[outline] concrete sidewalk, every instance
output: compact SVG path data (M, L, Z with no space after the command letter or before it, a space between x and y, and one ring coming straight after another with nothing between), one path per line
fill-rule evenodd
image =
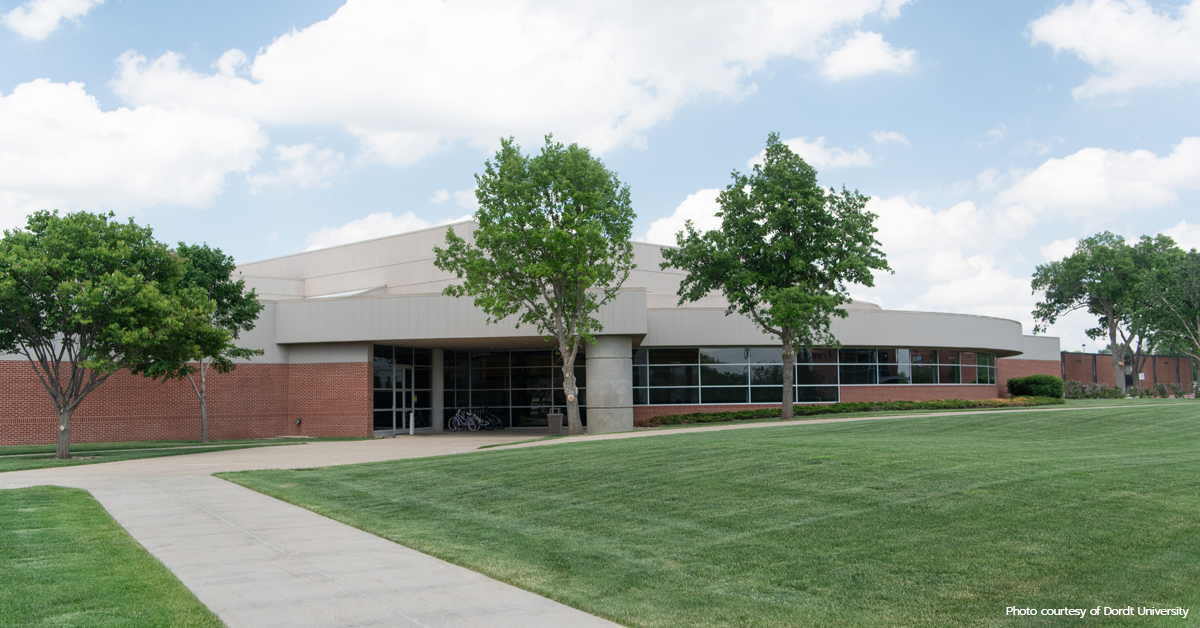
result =
M0 489L50 484L88 489L111 515L231 628L390 626L423 626L429 628L472 626L510 627L611 626L615 624L236 485L211 477L208 473L253 468L306 467L474 451L480 445L523 440L526 434L414 437L372 441L332 442L254 450L239 450L0 474Z

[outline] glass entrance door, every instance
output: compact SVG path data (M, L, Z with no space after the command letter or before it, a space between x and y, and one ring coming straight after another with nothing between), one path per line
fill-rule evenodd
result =
M394 431L407 432L412 424L414 414L413 409L414 367L396 366L395 373L396 390L395 395L395 419Z

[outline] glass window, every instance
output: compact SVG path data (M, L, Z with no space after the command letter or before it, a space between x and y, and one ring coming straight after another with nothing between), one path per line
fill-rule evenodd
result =
M393 413L390 409L386 411L378 411L374 412L373 424L373 428L377 430L389 430L393 429Z
M744 348L702 348L700 351L700 362L703 364L743 364L747 363L747 350Z
M876 351L873 349L841 349L839 352L840 362L844 364L868 364L876 362Z
M513 351L511 357L511 365L514 367L551 367L554 363L552 352L546 351Z
M633 358L632 360L634 364L647 364L648 360L648 349L633 349Z
M633 401L634 405L648 405L648 390L643 388L638 388L633 390Z
M702 403L747 403L747 388L743 386L740 387L705 387L701 389L701 395Z
M782 385L782 378L783 368L781 364L780 365L756 366L751 366L751 385Z
M961 383L960 374L960 367L956 365L941 365L939 368L939 382L943 384L954 384ZM945 357L945 353L949 352L941 352L944 354L941 357Z
M543 389L541 390L512 390L511 395L512 405L526 407L551 407L554 403L553 389Z
M907 351L905 351L905 361L901 363L896 349L879 349L877 352L877 359L880 364L896 364L907 363Z
M977 369L974 365L968 366L964 365L959 367L960 373L960 382L968 384L976 383Z
M394 372L394 368L389 365L376 364L374 370L373 387L379 389L390 389L394 388L394 382L393 378Z
M444 408L453 408L457 407L455 400L455 392L451 391L445 391L444 394Z
M988 366L989 364L988 360L989 354L983 353L976 354L977 359L976 364L979 366Z
M811 349L812 361L814 363L825 364L837 364L838 360L837 352L835 349L827 348Z
M413 365L413 349L406 347L393 347L394 355L396 364L409 365Z
M394 364L393 358L392 347L384 345L374 345L374 362L380 364Z
M638 387L643 387L648 386L648 368L645 366L633 366L633 386Z
M897 384L907 384L911 383L911 366L907 364L880 364L878 367L878 383L890 385Z
M651 386L698 386L698 366L650 366L649 371L649 382Z
M699 403L699 388L651 388L649 391L650 403L658 405L667 404L694 404Z
M394 393L391 391L374 391L374 409L389 409L393 408L393 397Z
M554 405L564 407L564 412L565 414L566 398L565 392L560 389L552 390L554 397ZM586 390L579 388L577 401L581 407L586 406Z
M474 389L471 393L471 400L470 407L475 408L480 408L496 406L509 406L509 391L505 390L487 391L475 391Z
M955 351L939 350L939 364L945 364L956 365L960 364L960 351Z
M432 388L432 368L416 367L414 370L414 388L427 390Z
M801 364L797 365L795 383L801 385L821 384L830 385L838 385L838 367L835 365L815 365Z
M748 362L752 364L782 364L782 347L753 347L748 349Z
M937 350L921 349L910 349L910 357L911 363L915 365L920 364L937 364Z
M452 380L447 380L453 382L453 388L461 390L469 389L470 385L470 381L469 370L461 365L463 362L459 362L460 366L455 369Z
M714 366L704 365L700 367L701 373L701 384L705 386L745 386L747 382L748 367L743 365L720 365Z
M877 380L876 366L867 364L840 365L840 383L843 385L853 385L876 384Z
M692 348L673 348L669 349L650 349L649 354L649 364L698 364L698 349Z
M828 386L822 387L796 387L795 402L838 402L838 387Z
M782 389L780 385L773 387L751 387L751 399L752 403L780 403L782 400Z
M974 352L960 351L960 364L965 365L975 365L977 358L977 354Z
M938 383L937 374L937 365L926 366L922 366L915 364L912 367L912 380L914 384L934 384Z
M496 368L503 367L505 368L509 366L509 356L508 352L477 352L471 354L470 364L472 368Z
M542 367L540 368L513 368L511 372L512 383L511 387L515 389L524 388L549 388L553 386L553 372L551 367Z
M470 372L471 377L470 382L470 388L474 390L483 389L492 390L509 389L508 368L494 368L476 369L472 368Z
M415 348L413 351L413 364L420 366L432 366L432 350L430 349Z

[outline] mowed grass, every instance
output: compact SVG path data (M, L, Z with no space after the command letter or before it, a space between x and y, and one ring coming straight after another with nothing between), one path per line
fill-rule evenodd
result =
M127 534L86 491L47 486L12 490L0 490L0 626L75 627L183 627L216 628L225 625L190 593L168 570Z
M361 440L354 438L288 439L277 438L216 441L203 445L198 441L149 441L71 444L72 458L67 460L54 460L55 445L0 446L0 472L16 471L121 461L128 460L261 447L303 444L320 440Z
M685 434L567 444L322 469L231 473L222 477L523 588L629 626L909 626L1196 625L1200 610L1200 406L1193 403L1151 407L933 417ZM1154 617L1006 618L1005 607L1083 608L1129 606L1191 607L1187 620Z

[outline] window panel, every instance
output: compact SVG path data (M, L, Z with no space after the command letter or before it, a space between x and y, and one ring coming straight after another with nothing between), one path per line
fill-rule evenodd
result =
M839 359L842 364L868 364L876 362L876 351L873 349L841 349L839 352Z
M698 366L650 366L649 371L649 382L651 386L698 386Z
M373 406L376 409L389 409L393 408L393 399L394 393L391 391L375 391Z
M554 362L552 352L548 351L514 351L511 355L511 366L516 367L551 367Z
M648 368L644 366L633 366L633 386L637 387L642 386L640 387L648 386Z
M414 382L413 387L417 389L422 389L427 390L432 388L432 368L418 367L414 369Z
M802 386L795 389L796 393L794 400L797 402L807 402L811 403L818 402L838 402L838 388L833 386L811 387L806 387Z
M747 388L743 386L740 387L707 387L701 388L701 395L702 403L747 403Z
M639 349L634 349L633 352L632 360L634 364L648 364L648 350L643 348Z
M977 367L973 366L964 366L959 366L960 370L960 382L962 383L971 384L976 383L977 373Z
M511 393L511 402L513 406L532 407L548 407L553 405L554 401L553 389L548 388L540 390L513 390Z
M658 405L673 404L695 404L699 403L699 388L651 388L649 391L650 403Z
M910 357L911 363L915 365L920 364L924 365L933 364L937 364L937 350L921 349L910 349Z
M455 392L451 391L447 391L443 393L444 395L444 399L443 404L444 408L456 408L457 406L455 399Z
M432 366L432 349L413 348L413 364L420 366Z
M820 364L837 364L838 362L837 350L830 348L818 348L811 350L812 362Z
M702 348L700 351L700 362L703 364L747 364L746 348Z
M586 368L581 364L576 363L574 372L576 380L576 385L581 388L586 387L587 383L586 372ZM561 373L561 369L559 369L558 373Z
M413 365L413 349L408 347L393 347L395 360L395 364L400 365Z
M393 427L393 412L390 410L386 411L377 411L373 413L373 428L377 430L391 430Z
M914 364L912 367L912 380L914 384L934 384L938 383L937 374L937 365L926 366L922 366Z
M906 358L903 363L900 360L896 349L879 349L877 352L877 359L880 364L896 364L907 363L907 351L905 354Z
M796 369L795 383L801 385L812 385L816 384L833 385L838 385L838 367L832 364L826 365L817 364L817 365L799 364Z
M890 385L905 384L911 383L911 366L907 364L880 364L878 367L878 383Z
M782 364L782 347L775 348L773 347L753 347L748 349L748 362L752 364Z
M699 354L698 349L692 348L672 348L668 349L649 349L649 363L666 365L669 364L698 364L699 360Z
M470 371L466 368L462 366L457 366L454 372L453 380L453 387L460 390L466 390L470 388Z
M373 361L377 364L393 364L393 349L391 346L383 345L375 345L373 350L374 356Z
M766 366L751 366L751 385L782 385L782 375L783 369L782 365L770 365Z
M877 380L876 366L864 364L857 364L853 365L843 365L839 367L840 384L844 385L853 385L876 384Z
M516 389L523 388L551 388L553 385L553 373L552 368L547 366L540 368L513 368L511 372L512 382L512 388Z
M956 384L961 383L960 375L961 377L960 367L956 365L941 365L939 368L939 383L944 384ZM948 352L942 352L943 354Z
M471 402L468 407L479 408L509 406L509 391L505 390L500 390L496 391L472 391L470 396Z
M940 350L938 355L940 364L957 365L961 364L961 352L955 351Z
M394 368L389 365L376 364L374 368L373 387L379 389L390 389L394 388Z
M509 385L508 368L495 368L477 369L473 368L470 372L471 376L470 386L472 390L495 390L508 389Z
M564 391L560 389L553 390L554 398L554 405L566 407L566 395ZM586 405L586 390L578 390L578 402L581 407Z
M977 354L974 352L960 351L960 365L969 365L974 366L977 362Z
M782 400L782 388L778 386L774 387L751 387L751 401L754 403L780 403Z
M700 367L701 377L701 384L705 386L745 386L748 381L748 367L743 365L704 365Z
M470 365L472 369L479 368L500 368L509 366L509 356L508 352L476 352L471 354Z
M633 391L633 405L648 405L648 390L644 388L635 388Z

